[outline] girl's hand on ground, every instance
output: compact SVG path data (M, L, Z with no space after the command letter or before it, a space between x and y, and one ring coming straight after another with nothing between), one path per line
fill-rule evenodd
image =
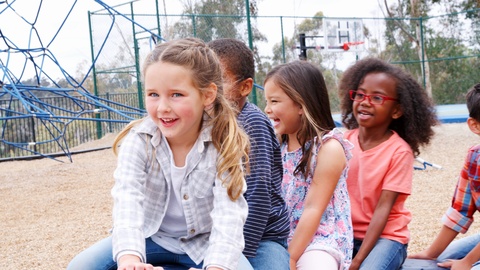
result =
M471 263L467 262L464 260L447 260L447 261L440 263L437 264L438 266L451 269L452 270L467 270L471 269L472 265Z
M156 267L152 266L154 265L137 262L135 263L126 263L121 265L116 269L121 270L164 270L164 268L162 267Z
M128 254L120 257L117 270L164 270L164 268L162 267L154 267L153 265L144 263L141 262L139 257L138 257L134 255Z

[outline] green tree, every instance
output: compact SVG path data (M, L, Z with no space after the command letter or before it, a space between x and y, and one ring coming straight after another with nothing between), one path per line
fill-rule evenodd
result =
M384 0L385 7L388 14L385 33L386 43L386 49L380 55L385 59L396 62L402 62L407 70L417 77L420 82L425 82L425 88L438 104L443 104L464 102L463 92L471 86L479 75L474 75L475 66L478 70L478 63L480 33L478 19L479 14L478 9L479 1L465 0L448 1L442 0L402 0L390 5ZM415 64L424 60L425 66ZM470 8L477 8L473 12Z
M207 42L219 38L236 38L244 40L248 40L248 31L246 23L246 0L205 0L191 1L183 0L183 15L181 19L168 29L168 33L174 33L171 37L171 39L187 37L193 36L201 39ZM266 38L258 30L255 26L255 22L253 21L252 29L253 39L258 41ZM257 6L256 1L250 0L250 15L253 20L257 14Z
M166 31L172 34L169 39L174 39L188 37L196 37L208 42L215 39L222 38L234 38L244 40L248 45L251 36L256 66L256 82L262 81L269 67L269 63L264 63L265 58L260 56L258 47L259 43L267 41L265 35L260 32L256 24L256 17L258 9L256 0L250 0L249 5L251 28L251 34L248 33L246 8L246 0L185 0L183 3L183 14L179 21L177 22ZM249 96L253 99L256 95L256 100L250 100L258 105L262 104L263 100L261 96L257 96L256 94Z
M428 60L428 56L425 47L424 40L422 36L422 31L425 26L421 18L427 14L429 10L429 5L427 5L426 1L418 0L410 0L398 1L396 5L389 6L386 0L384 0L384 6L390 19L392 19L388 24L387 36L389 36L390 45L394 45L402 55L410 55L411 53L409 47L414 44L414 48L413 48L417 55L417 59L421 64L419 69L423 78L425 79L425 88L429 96L432 96L432 89L430 79L430 66ZM399 41L401 42L400 44L396 43Z

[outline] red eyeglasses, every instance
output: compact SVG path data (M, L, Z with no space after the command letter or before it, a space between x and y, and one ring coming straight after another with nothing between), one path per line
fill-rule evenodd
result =
M357 90L351 90L349 91L350 97L350 99L357 102L361 102L368 98L369 103L373 105L383 105L386 100L398 101L398 99L393 98L383 95L379 94L375 94L369 95L364 93Z

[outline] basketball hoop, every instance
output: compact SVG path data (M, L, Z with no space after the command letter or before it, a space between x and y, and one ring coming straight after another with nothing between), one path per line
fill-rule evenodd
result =
M308 36L304 33L299 33L298 37L300 45L295 47L300 49L299 59L307 59L307 50L315 50L318 52L336 53L341 52L350 52L359 53L365 50L364 46L363 46L365 38L363 34L363 23L361 19L329 19L325 18L323 25L323 31L321 31L315 35ZM316 40L313 42L306 42L306 39L311 39Z
M345 42L341 47L344 51L348 51L350 48L350 46L355 46L360 45L364 43L364 41L357 41L355 42Z

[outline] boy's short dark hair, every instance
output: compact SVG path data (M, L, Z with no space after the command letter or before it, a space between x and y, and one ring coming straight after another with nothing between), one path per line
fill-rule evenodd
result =
M467 107L469 112L469 116L476 120L480 122L480 83L478 83L469 89L467 93L466 98Z
M218 56L223 64L226 65L226 69L230 72L235 76L237 80L244 80L250 78L254 79L255 73L254 58L254 54L250 49L242 40L230 38L222 38L211 41L207 44Z

